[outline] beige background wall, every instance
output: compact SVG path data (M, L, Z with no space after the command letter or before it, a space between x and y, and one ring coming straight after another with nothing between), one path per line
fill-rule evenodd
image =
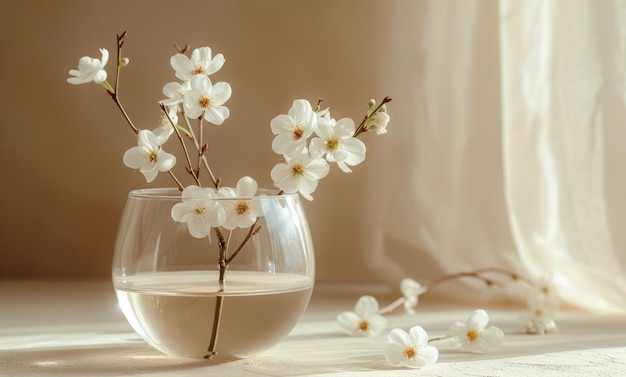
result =
M288 110L294 98L325 98L335 117L361 118L368 98L391 94L381 92L381 65L386 56L389 11L384 1L343 0L289 1L155 1L3 0L0 4L2 67L0 71L3 134L0 138L0 160L2 164L0 248L0 277L71 276L108 276L117 224L128 190L148 186L140 173L122 166L122 155L136 139L107 95L95 85L72 86L66 83L68 69L74 69L81 56L99 57L98 47L109 48L114 62L115 34L128 30L125 52L132 62L123 72L120 95L135 122L142 128L152 128L160 115L156 102L162 98L161 85L176 80L169 65L173 42L199 47L206 45L226 56L226 64L214 79L231 83L234 94L228 104L232 115L225 126L211 128L209 157L224 182L233 184L240 175L254 175L262 186L271 186L269 171L281 158L271 152L270 118ZM329 177L320 183L313 203L306 203L317 253L319 279L352 282L367 281L371 276L358 254L363 244L359 235L363 212L360 187L367 181L366 170L358 167L352 175L344 175L335 166ZM152 186L172 186L166 174ZM113 78L113 64L108 65L109 76ZM397 100L395 106L407 106Z

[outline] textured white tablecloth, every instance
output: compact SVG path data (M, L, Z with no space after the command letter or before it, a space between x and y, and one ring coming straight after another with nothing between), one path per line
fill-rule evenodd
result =
M393 367L386 362L382 351L387 335L369 338L357 338L344 335L335 323L335 317L341 311L353 309L357 296L330 294L321 289L317 291L305 316L286 339L268 352L255 357L217 365L168 357L150 348L132 331L118 308L110 282L89 280L61 281L40 280L26 281L0 280L0 375L5 376L249 376L573 376L626 376L626 317L600 316L574 311L561 312L558 322L561 332L545 336L515 334L520 309L487 308L493 324L503 329L506 334L502 348L492 353L480 355L441 350L438 364L418 370ZM396 327L408 328L418 323L432 335L444 332L452 321L465 319L476 307L461 307L451 304L420 302L418 315L410 316L401 313L389 315L389 328Z

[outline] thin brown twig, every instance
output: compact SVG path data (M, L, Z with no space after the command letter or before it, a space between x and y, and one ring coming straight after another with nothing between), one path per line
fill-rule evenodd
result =
M124 39L127 33L125 30L121 35L117 35L117 61L116 74L114 88L113 93L109 90L108 92L115 103L123 115L125 119L134 132L138 135L139 130L134 124L128 115L121 102L119 98L119 81L122 64L121 50L124 43Z
M219 182L216 178L212 171L212 170L209 165L205 154L203 154L202 157L202 161L204 166L207 171L214 186L217 190L219 187ZM199 144L192 127L186 115L184 118L187 125L187 129L191 135L191 137L197 150L200 150L201 146Z
M217 295L216 300L216 306L213 323L212 330L212 334L210 342L207 351L207 355L204 356L205 359L211 359L217 355L217 351L216 351L220 325L222 312L223 310L224 296L220 295Z
M260 231L261 227L256 227L257 221L258 223L258 217L257 220L250 228L247 235L239 246L233 253L231 256L226 259L226 262L227 266L231 264L234 259L238 256L246 245L250 240L255 235Z
M200 181L198 177L195 173L193 169L189 153L183 138L180 132L172 120L168 113L167 109L163 103L158 103L170 123L174 129L178 139L182 146L187 163L190 169L189 170L197 185L201 187Z

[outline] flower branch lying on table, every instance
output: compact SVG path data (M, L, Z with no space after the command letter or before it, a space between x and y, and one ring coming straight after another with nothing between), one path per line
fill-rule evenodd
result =
M512 296L525 298L528 310L521 318L520 332L531 334L542 334L554 333L558 331L555 319L558 309L559 301L556 289L545 280L533 281L502 269L494 268L486 268L478 270L447 275L423 286L413 279L403 279L399 285L403 296L396 300L386 307L380 308L378 302L373 296L365 295L359 298L353 311L344 311L337 316L338 325L348 334L356 336L378 336L386 329L387 319L383 316L402 306L406 313L412 315L416 313L415 308L418 304L419 297L434 287L443 283L463 278L472 278L483 282L487 289L500 288ZM466 322L456 321L449 328L447 335L429 339L426 331L419 325L412 327L408 333L402 329L395 328L388 334L388 343L384 350L387 360L392 364L415 368L434 364L438 357L438 349L430 343L451 339L451 347L465 352L480 353L488 352L499 347L504 337L502 330L494 326L487 327L489 320L488 312L479 308L471 314Z

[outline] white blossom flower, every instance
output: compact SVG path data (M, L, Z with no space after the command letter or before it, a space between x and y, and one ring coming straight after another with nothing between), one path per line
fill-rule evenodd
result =
M107 73L104 68L108 61L109 53L105 48L101 48L100 51L102 55L101 59L92 58L87 56L82 57L79 61L78 70L70 70L69 74L73 76L67 79L68 83L76 85L88 83L93 81L97 84L102 84L107 78Z
M537 302L541 302L544 309L548 311L552 314L556 314L558 310L559 302L560 301L557 289L552 283L551 279L542 278L534 282L533 286L528 294L528 300L534 300Z
M287 114L281 114L272 119L270 123L271 129L275 137L272 143L272 148L275 153L281 154L287 157L292 157L305 152L307 139L313 132L317 126L317 116L313 110L311 104L302 98L294 101L292 106Z
M202 188L195 185L190 185L185 188L182 193L182 202L174 205L171 211L171 216L175 221L187 223L190 233L193 237L200 238L206 237L210 233L211 228L221 226L225 220L225 210L215 201L216 194L215 190L211 188Z
M375 118L367 125L366 130L368 131L372 130L376 132L377 135L385 134L387 132L386 128L390 119L389 115L385 112L379 111L375 116Z
M418 304L419 300L419 296L427 291L427 288L422 286L421 284L414 280L409 278L406 278L401 281L400 285L400 289L403 295L404 299L404 305L405 311L409 314L416 314L414 309Z
M158 126L154 129L152 131L159 139L163 140L163 144L174 132L174 127L178 122L178 117L177 112L175 107L166 107L167 115L163 112L161 115Z
M329 171L328 163L324 159L311 157L307 154L302 154L287 160L287 163L278 163L271 171L271 176L276 187L287 193L294 193L299 192L302 196L308 200L313 200L311 194L316 188L319 180L325 177Z
M504 335L501 329L494 326L486 327L489 321L488 313L482 309L478 309L471 314L466 323L460 321L454 322L450 328L450 332L460 344L462 350L475 353L483 353L500 346L503 340Z
M132 148L125 152L123 159L124 164L130 168L137 169L144 175L148 183L152 182L156 177L159 171L163 172L168 171L175 165L176 160L175 156L163 151L161 145L165 142L166 138L156 136L152 131L146 130L140 130L138 134L138 146Z
M366 147L364 143L357 138L353 137L355 129L353 120L348 118L343 118L338 121L328 118L318 118L318 125L314 133L319 137L311 139L310 149L312 154L322 153L328 162L336 162L342 171L347 172L352 172L348 165L354 166L364 161L365 157Z
M410 329L408 333L401 329L397 328L393 329L388 335L388 343L385 348L385 356L389 363L396 365L400 365L412 368L417 368L435 364L438 358L438 349L434 346L428 344L428 335L424 329L420 326L415 326Z
M178 109L179 106L182 110L182 102L186 92L191 89L190 84L187 80L186 82L181 83L177 82L171 82L164 85L162 91L167 98L160 101L163 104L169 107L174 106Z
M379 305L377 301L374 297L367 295L360 297L355 306L355 311L346 311L337 315L337 321L341 328L349 334L353 335L370 336L378 335L385 329L387 322L386 318L378 313Z
M212 58L212 50L208 47L202 47L192 51L191 58L181 53L175 55L171 57L170 62L171 66L176 72L176 77L184 81L189 81L194 77L200 75L208 76L218 71L224 64L225 60L222 54L218 54Z
M239 179L235 189L227 187L220 188L217 193L218 197L237 198L232 200L223 200L219 202L225 210L226 217L222 227L231 230L237 228L246 228L252 226L258 218L264 214L260 203L254 198L257 190L257 182L251 177L246 176Z
M556 308L551 301L554 298L545 295L530 294L527 298L527 305L529 310L528 314L522 317L523 331L529 334L538 334L543 335L549 333L554 333L558 332L558 327L554 319L556 315Z
M213 85L207 76L196 76L190 82L190 89L185 94L183 98L184 111L187 116L194 119L202 117L209 122L216 125L221 125L230 115L228 108L222 105L230 98L232 91L230 85L224 82L219 82Z

